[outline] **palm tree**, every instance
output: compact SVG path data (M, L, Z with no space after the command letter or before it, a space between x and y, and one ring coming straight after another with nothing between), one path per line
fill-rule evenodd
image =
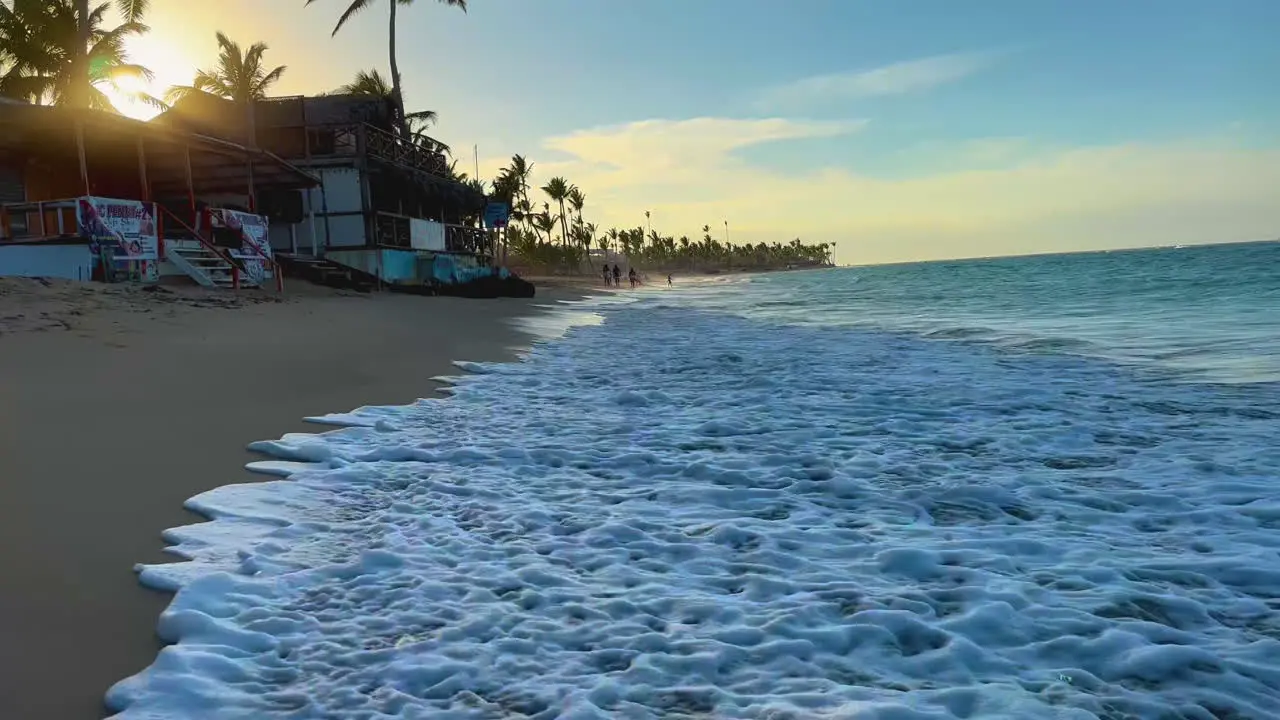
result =
M583 222L582 212L585 205L585 195L576 185L570 187L566 197L576 216L575 224L581 230Z
M359 70L354 79L336 89L336 93L374 97L393 103L392 107L396 113L401 113L404 109L395 105L395 92L392 84L377 70ZM438 122L438 113L432 110L403 113L410 137L416 144L426 144L427 137L424 131Z
M547 234L547 243L552 243L552 234L556 226L557 218L550 214L549 208L544 202L544 211L533 216L533 224L536 229Z
M37 103L68 104L114 112L114 105L102 90L103 86L118 88L119 81L126 79L150 80L153 76L147 68L128 62L125 44L129 37L146 32L148 28L137 20L147 3L120 4L127 21L112 29L103 28L105 16L112 6L104 2L91 10L80 0L15 0L10 5L0 4L0 53L5 61L6 72L0 83L0 94ZM137 92L138 99L154 101L150 96Z
M533 213L532 206L528 196L529 182L534 164L530 162L523 156L519 154L514 154L510 164L504 172L510 176L516 187L517 192L513 194L514 206L512 215L522 219L531 217Z
M238 43L231 40L219 30L216 35L220 51L216 67L210 70L198 70L191 86L173 86L166 95L166 102L172 104L191 94L207 94L245 104L266 97L269 88L280 80L287 68L282 65L268 70L262 61L269 46L261 42L253 43L246 52Z
M68 85L65 93L70 103L79 107L93 107L95 83L94 78L95 56L89 48L93 37L93 23L88 0L73 0L70 6L77 23L68 64L71 81ZM136 25L146 30L141 21L149 7L149 0L117 0L117 8L127 25ZM95 14L100 14L106 7L105 3L97 8Z
M401 79L397 57L397 7L402 4L410 6L415 0L389 0L389 53L391 77L391 97L399 121L401 134L408 138L411 134L408 119L405 112ZM372 6L375 0L352 0L335 25L331 36L335 36L341 29L355 14ZM457 7L466 13L466 0L436 0L448 6ZM305 6L311 5L316 0L306 0Z
M565 203L568 198L571 185L562 177L553 177L541 190L552 200L559 204L560 216L560 220L562 227L563 238L567 241L568 235L567 223L565 217Z

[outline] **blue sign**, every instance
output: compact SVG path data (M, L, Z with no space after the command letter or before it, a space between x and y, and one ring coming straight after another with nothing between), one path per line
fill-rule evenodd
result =
M509 206L505 203L491 202L486 205L484 216L484 223L486 227L493 228L506 228L509 218Z

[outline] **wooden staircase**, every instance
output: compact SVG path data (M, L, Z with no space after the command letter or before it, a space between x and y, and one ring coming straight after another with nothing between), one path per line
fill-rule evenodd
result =
M236 269L229 258L202 244L194 247L190 245L179 245L175 243L166 243L165 253L166 258L203 287L233 289L236 285ZM240 273L239 287L259 287L246 274Z
M301 278L318 285L367 293L374 289L375 281L333 261L305 255L276 252L275 257L281 268L292 276Z
M230 289L259 288L260 284L246 268L243 262L227 249L212 244L196 229L192 227L167 208L160 206L165 222L177 228L172 237L167 233L164 245L164 257L200 285L204 287ZM275 259L258 250L259 261L264 262L274 270L277 292L283 292L282 268Z

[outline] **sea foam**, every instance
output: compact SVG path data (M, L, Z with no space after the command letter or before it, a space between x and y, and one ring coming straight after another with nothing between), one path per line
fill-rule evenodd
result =
M1265 718L1280 710L1280 507L1274 397L1147 381L1094 361L1050 356L1011 356L992 349L870 332L789 327L640 303L598 309L607 322L574 329L559 341L535 346L519 364L470 365L448 398L316 418L344 428L321 434L294 434L252 446L272 458L253 468L285 479L217 488L187 503L213 520L168 532L184 562L140 568L144 584L179 591L158 625L169 645L145 671L112 687L107 700L121 720L231 718Z

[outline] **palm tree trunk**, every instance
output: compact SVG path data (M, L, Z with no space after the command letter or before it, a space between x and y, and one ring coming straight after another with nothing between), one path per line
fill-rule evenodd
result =
M565 216L565 212L564 199L559 200L560 216L563 237L562 238L563 244L567 247L569 244L569 236L567 230L567 222Z
M78 22L77 33L77 40L73 58L74 74L70 89L72 93L72 106L82 108L88 106L90 93L89 63L87 56L90 37L89 4L88 0L75 0L74 7Z
M408 139L408 126L406 121L400 74L397 59L397 12L398 0L389 0L390 9L389 18L389 60L392 83L392 90L394 110L397 116L395 121L398 125L398 132L404 138Z

